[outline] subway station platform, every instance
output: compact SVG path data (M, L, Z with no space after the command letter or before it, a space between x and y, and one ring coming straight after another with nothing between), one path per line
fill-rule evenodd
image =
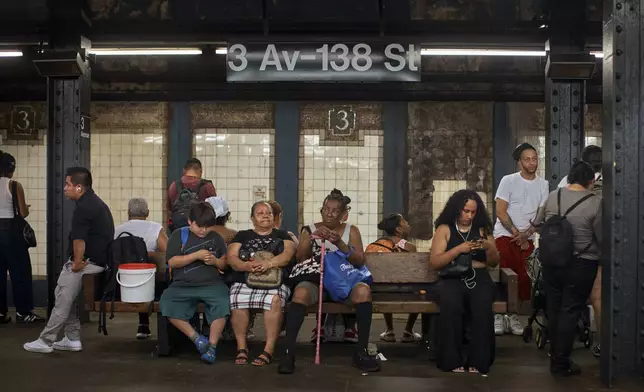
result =
M497 357L488 378L472 374L454 374L441 372L433 362L429 362L425 353L419 345L399 344L377 344L387 359L381 372L364 375L351 365L352 345L342 343L328 343L321 346L321 365L314 365L315 345L306 342L314 325L314 318L308 318L301 331L296 374L289 376L278 375L276 370L278 358L268 367L236 366L233 362L235 347L234 342L227 341L219 344L218 361L214 366L201 363L196 352L184 351L175 357L159 358L155 356L155 340L139 341L134 339L137 323L136 316L120 314L108 323L109 337L97 334L95 318L83 327L84 351L79 353L57 352L50 354L34 354L23 351L22 344L37 337L42 326L6 325L0 326L0 358L2 378L2 390L26 392L64 388L76 391L108 392L154 392L204 390L235 391L337 391L388 392L396 390L408 392L423 391L493 391L497 392L524 391L591 391L604 390L599 378L599 361L580 344L576 348L572 358L582 367L582 376L566 379L554 379L549 375L547 351L538 351L534 343L524 343L520 337L508 336L497 338ZM258 317L254 331L257 336L250 343L251 358L261 352L263 337L261 317ZM376 342L384 327L383 319L374 319L371 342ZM636 386L621 383L611 390L618 391L640 391ZM402 332L404 324L400 321L396 323L396 333Z

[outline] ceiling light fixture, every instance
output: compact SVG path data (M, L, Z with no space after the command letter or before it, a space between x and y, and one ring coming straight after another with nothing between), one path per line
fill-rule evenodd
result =
M87 52L99 56L154 56L177 55L201 55L203 50L196 48L92 48Z
M437 48L423 48L421 51L421 55L426 56L511 56L534 57L542 57L546 56L546 51L507 49L473 49ZM599 51L592 51L589 53L597 58L603 58L603 52Z
M225 47L218 47L220 48L216 48L215 53L219 55L227 55L228 49Z
M4 50L0 50L0 57L22 57L23 55L24 54L20 51Z
M426 56L517 56L540 57L545 56L545 51L523 50L495 49L464 49L442 48L423 48L421 51L421 55Z

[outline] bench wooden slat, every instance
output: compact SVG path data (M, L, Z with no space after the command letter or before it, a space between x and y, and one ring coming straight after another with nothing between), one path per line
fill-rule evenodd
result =
M373 313L394 313L398 314L415 313L439 313L439 307L435 302L422 300L398 302L391 301L373 300ZM120 313L147 313L150 308L149 303L139 303L135 304L131 303L114 302L114 311ZM344 304L328 302L323 304L323 313L346 314L350 314L355 313L355 308ZM508 309L507 303L503 301L498 301L493 303L493 311L496 313L507 313ZM100 311L100 301L95 301L90 311ZM308 313L312 314L317 312L317 306L315 305L308 308ZM158 312L159 306L158 302L154 302L153 312ZM111 301L106 304L106 311L111 313ZM202 312L205 310L203 305L199 305L197 312Z
M425 252L417 253L365 253L366 259L366 265L373 277L374 283L386 283L390 284L403 283L407 284L436 282L437 278L436 271L429 269L429 253Z

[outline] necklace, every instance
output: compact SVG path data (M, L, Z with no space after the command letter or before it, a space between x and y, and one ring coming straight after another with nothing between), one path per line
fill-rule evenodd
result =
M455 223L455 226L459 235L460 235L464 242L467 242L468 239L471 231L472 225L469 226L467 233L468 234L464 237L460 229L457 220Z

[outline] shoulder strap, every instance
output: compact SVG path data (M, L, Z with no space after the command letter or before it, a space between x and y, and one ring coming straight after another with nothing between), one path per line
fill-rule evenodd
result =
M308 236L312 235L312 231L310 227L308 225L304 225L306 226L303 226L300 232L305 231L310 235Z
M199 197L201 190L202 186L204 186L208 181L204 179L200 179L200 180L195 191Z
M350 237L351 225L350 223L346 223L346 226L342 236L342 240L348 245L349 245Z
M11 183L11 188L12 202L15 216L19 216L20 212L18 204L17 187L17 182L12 180Z
M187 243L189 235L189 227L187 226L180 228L181 239L182 245L182 251L183 249Z
M559 188L557 194L557 200L558 216L561 216L561 192L562 188Z
M592 193L585 196L572 205L566 212L564 215L564 217L566 216L582 203L588 199L594 196Z
M182 193L181 192L184 188L181 178L180 178L176 180L175 181L175 185L177 193L178 194Z

